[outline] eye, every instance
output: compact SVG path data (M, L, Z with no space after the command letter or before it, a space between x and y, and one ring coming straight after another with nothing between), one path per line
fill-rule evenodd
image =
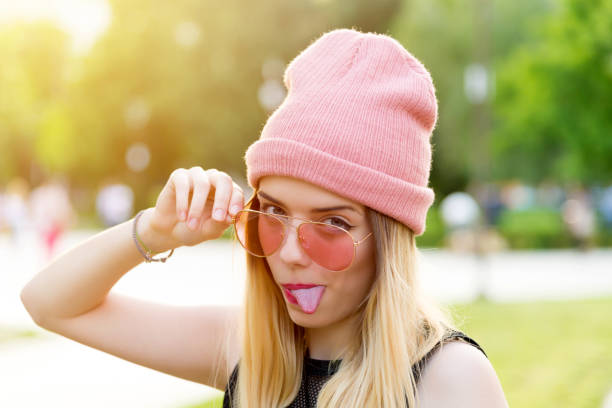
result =
M274 205L268 204L262 204L261 209L262 212L271 214L276 215L284 215L284 211L281 208Z
M337 217L331 217L321 221L323 222L343 229L347 231L351 230L353 227L341 218Z
M333 226L338 227L346 231L349 231L355 228L342 218L336 216L332 216L319 221ZM260 208L261 212L273 215L286 216L285 212L282 208L272 204L266 203L261 203Z

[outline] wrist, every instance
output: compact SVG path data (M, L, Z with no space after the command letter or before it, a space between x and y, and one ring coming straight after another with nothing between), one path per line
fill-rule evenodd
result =
M153 254L158 254L175 248L176 247L166 235L158 229L157 230L151 221L155 210L154 208L146 208L138 220L138 223L136 227L136 231L138 238Z

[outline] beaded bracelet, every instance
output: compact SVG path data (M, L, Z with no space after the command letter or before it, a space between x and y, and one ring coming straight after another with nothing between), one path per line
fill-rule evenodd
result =
M160 262L165 263L168 258L173 254L174 250L173 248L166 257L162 258L153 258L153 254L151 250L146 247L146 246L139 237L137 233L137 223L144 210L141 210L135 217L133 222L132 235L136 246L138 250L142 255L147 263L154 262Z

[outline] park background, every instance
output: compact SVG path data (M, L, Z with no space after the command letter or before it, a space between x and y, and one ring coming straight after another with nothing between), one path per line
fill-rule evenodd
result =
M11 361L30 343L42 351L53 336L36 329L18 307L18 289L51 257L99 230L133 216L138 209L151 206L173 168L199 166L224 170L247 189L243 153L258 136L266 120L284 98L283 70L296 54L325 32L342 26L392 35L422 62L432 74L439 104L439 119L432 138L434 156L430 184L437 196L428 214L426 233L416 241L436 266L466 278L455 286L454 296L437 295L457 316L462 328L483 345L496 369L511 407L610 407L612 401L612 321L612 2L601 0L299 0L225 1L44 1L0 2L0 250L5 260L0 273L2 302L8 302L0 319L0 361ZM134 407L146 399L132 383L122 396ZM205 252L220 249L204 247L185 252L192 265ZM141 292L136 280L125 291L155 299L162 292ZM57 393L46 406L66 406L67 397ZM485 291L482 281L498 273L504 276L497 281ZM37 379L26 387L36 393L48 386ZM162 273L155 279L169 279L182 262ZM0 375L10 377L13 372L0 363ZM565 288L554 291L557 279L566 279ZM183 407L188 404L165 402L155 406ZM224 253L234 254L232 243L226 241ZM145 271L137 270L134 274L146 283ZM163 300L180 302L180 296Z

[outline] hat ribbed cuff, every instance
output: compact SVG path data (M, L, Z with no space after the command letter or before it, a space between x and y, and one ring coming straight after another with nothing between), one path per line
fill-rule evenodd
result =
M301 143L288 139L267 138L258 140L249 147L245 155L247 167L247 176L250 186L256 189L259 178L269 175L289 176L307 181L355 201L389 216L405 224L418 236L424 233L426 214L434 199L434 193L432 189L410 183L406 181L358 164L348 161Z

